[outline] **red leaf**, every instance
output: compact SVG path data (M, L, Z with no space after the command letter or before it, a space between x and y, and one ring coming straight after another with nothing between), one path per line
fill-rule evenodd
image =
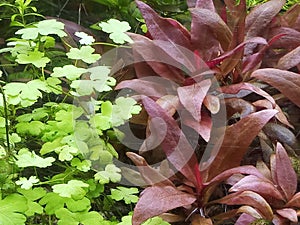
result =
M235 124L231 125L226 129L222 145L220 147L217 145L215 146L217 154L215 159L210 163L208 168L205 172L209 180L221 172L234 167L239 166L242 159L249 146L260 131L263 127L277 112L276 110L263 110L258 112L251 114L245 117Z
M168 54L160 47L155 44L155 42L143 36L138 34L134 34L130 33L130 37L132 38L134 42L132 45L132 47L135 52L135 62L146 62L159 76L167 78L172 80L178 83L184 83L184 77L179 69L180 65L176 60L176 54L174 54L174 57ZM139 74L140 78L146 76L149 74Z
M294 29L287 27L277 27L273 29L272 28L269 34L269 37L273 37L279 34L287 34L281 38L272 45L273 48L278 49L290 49L292 50L296 48L300 45L300 32Z
M158 122L157 126L154 126L156 132L160 133L163 137L165 134L165 138L161 145L168 159L178 171L179 171L191 182L196 186L197 182L194 173L194 167L197 163L197 159L194 153L194 150L179 127L174 119L170 116L155 102L151 99L147 97L143 97L142 99L144 107L151 118ZM167 130L159 129L161 123L165 123Z
M253 37L261 36L262 33L264 33L269 24L273 19L280 11L285 3L285 0L271 0L254 8L246 18L246 40ZM245 53L247 55L251 54L256 45L251 44L246 46Z
M282 57L279 61L277 67L278 69L287 70L300 64L300 56L299 58L300 52L300 46L298 47Z
M253 175L257 177L264 178L260 171L253 166L239 166L241 167L237 167L230 169L229 169L219 174L209 181L210 182L205 183L206 186L211 186L222 182L226 180L230 177L235 174L242 174Z
M300 192L299 192L295 194L289 201L285 206L286 207L291 207L300 208Z
M201 118L200 122L191 117L190 114L186 113L183 113L182 116L182 123L190 127L196 131L207 143L210 139L212 128L212 118L205 111L201 111Z
M209 80L204 80L202 81L189 86L178 87L177 90L180 101L187 111L189 111L193 117L196 121L200 122L201 118L201 107L204 99L211 85L211 81Z
M219 43L225 51L227 50L231 41L232 35L231 31L222 19L218 14L207 9L193 8L195 9L191 9L192 16L191 33L191 37L193 46L198 50L203 60L208 61L217 56L219 51Z
M238 209L237 213L247 213L249 215L253 216L253 217L258 219L262 218L262 216L257 210L250 206L249 206L245 205L247 206L242 206Z
M237 183L230 188L230 191L235 192L247 191L251 191L255 192L259 194L263 197L270 203L271 203L273 199L284 200L284 198L281 194L277 189L274 184L267 179L258 177L253 175L249 175L243 178Z
M285 208L283 209L279 209L275 211L281 216L291 221L292 222L297 223L298 221L297 214L295 210L290 208Z
M153 77L155 78L146 79L148 78L141 79L137 79L127 80L123 81L116 86L114 90L121 90L119 89L129 88L135 91L139 94L148 96L152 98L159 98L168 94L169 94L167 89L165 88L169 86L170 86L170 82L164 79L159 78L157 77ZM157 82L159 81L160 83Z
M132 152L127 152L126 154L134 163L138 168L140 172L142 177L146 183L146 185L154 185L160 183L162 183L166 185L173 186L175 187L171 181L166 177L165 177L156 170L149 166L145 159L141 156Z
M297 176L292 166L292 165L291 161L282 145L279 143L277 143L276 150L276 175L278 184L284 193L287 200L290 200L295 193L297 188Z
M264 198L258 194L252 191L242 191L244 192L239 192L230 194L218 200L212 202L214 203L218 203L230 205L246 205L250 206L254 208L260 212L262 216L268 220L272 220L273 216L272 208Z
M140 1L136 1L136 3L141 12L141 13L144 18L149 32L154 40L161 40L166 41L171 43L175 43L174 47L176 48L176 45L182 46L188 49L192 49L191 46L190 41L186 36L185 32L182 31L182 29L176 29L169 21L169 20L161 17L150 7L146 4Z
M252 216L248 214L245 213L241 214L241 215L235 223L235 225L241 225L250 224L255 221L255 218Z
M249 83L237 83L239 84L235 84L227 86L221 87L221 92L225 94L237 94L242 90L248 90L253 92L269 100L273 105L274 106L276 105L275 101L272 96L271 96L266 92L259 88ZM238 95L237 97L239 97Z
M260 69L253 72L251 76L261 80L269 84L277 89L299 107L300 107L300 75L292 72L276 69L272 69L266 68L268 69Z
M164 185L160 186L156 186L148 187L143 191L139 200L135 207L132 222L133 225L139 225L148 219L161 214L169 211L176 208L189 205L196 201L195 196L179 191L176 187Z

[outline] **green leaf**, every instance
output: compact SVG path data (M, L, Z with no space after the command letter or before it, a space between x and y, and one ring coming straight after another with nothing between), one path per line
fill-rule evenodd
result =
M101 58L100 54L93 54L95 51L95 49L90 46L82 46L80 49L76 48L71 48L69 52L69 53L65 54L69 57L68 58L72 59L81 60L85 62L90 64L94 63Z
M128 22L124 21L121 22L121 21L115 19L111 19L106 22L103 22L99 23L99 25L105 33L110 33L109 37L116 43L119 44L123 44L126 42L132 43L133 42L132 40L125 32L131 29L131 28Z
M120 175L121 169L117 167L113 164L108 164L105 168L105 169L106 170L97 172L94 176L95 180L98 180L100 184L105 184L110 182L110 181L115 183L120 181L121 179L121 173Z
M73 159L73 156L79 154L79 150L75 147L67 145L62 145L64 146L61 146L55 149L54 151L59 154L59 160L62 161L69 161Z
M18 192L22 194L27 200L27 203L28 209L25 213L27 217L32 216L36 213L38 214L42 214L43 212L44 211L42 206L36 202L35 201L45 196L46 192L43 188L36 188L34 189L27 190L23 189L18 189Z
M112 115L112 125L115 126L119 126L124 124L126 120L130 119L132 116L132 114L138 114L141 110L141 106L139 105L137 105L137 103L133 98L129 97L120 97L116 99L115 104L114 106L113 104Z
M25 225L26 219L26 217L22 214L28 209L27 204L26 198L18 194L10 194L12 195L8 195L5 199L1 200L0 201L0 223L4 225Z
M87 70L83 68L79 68L72 65L66 65L62 67L56 67L53 69L53 73L50 75L53 77L65 77L69 79L70 80L75 80L79 78L83 73L87 72Z
M68 210L64 208L62 208L58 210L57 209L56 214L57 218L59 218L58 225L76 225L80 224L87 225L102 225L103 219L103 217L98 213L94 211L88 212L88 211L73 213Z
M152 218L151 218L144 222L142 225L169 225L171 224L165 221L161 218L159 217L154 217Z
M15 125L16 129L19 134L29 134L33 136L39 136L45 128L45 124L39 121L32 121L30 122L22 122Z
M53 163L55 160L55 158L51 157L43 158L37 155L36 155L34 151L30 152L28 149L24 148L20 150L19 149L18 155L15 156L17 160L16 159L16 164L20 167L29 167L33 166L34 167L45 168L52 165L52 161Z
M137 202L139 198L134 194L138 194L139 192L140 191L136 188L129 188L123 187L119 186L121 187L117 187L117 189L111 189L111 198L117 201L124 200L126 204L135 203Z
M45 36L50 34L54 34L60 37L68 36L67 35L64 31L64 23L57 21L54 19L50 19L48 20L44 20L37 23L38 32L42 35L46 35Z
M33 40L37 38L39 33L39 31L37 27L33 26L34 27L29 27L21 29L14 33L16 34L20 34L23 40L24 39L29 40Z
M16 181L16 184L21 186L22 189L26 189L27 190L31 188L34 184L39 182L39 179L36 178L36 176L30 176L30 178L28 179L25 177L20 177L19 180Z
M85 160L81 161L81 160L77 158L73 158L71 162L71 165L81 171L86 172L90 170L91 168L91 161L89 160Z
M46 66L46 64L50 62L50 60L49 58L44 56L44 53L37 51L32 51L24 54L18 54L17 57L16 61L20 64L32 64L37 67L40 68L42 68Z
M41 155L44 155L48 153L52 152L57 148L63 145L61 142L62 137L61 139L61 137L56 139L51 142L52 141L49 141L43 144L41 149L40 152Z
M53 190L53 192L58 194L62 197L66 197L75 199L76 200L82 199L85 196L86 192L83 188L86 187L90 186L89 185L81 181L77 180L71 180L66 184L59 184L52 186Z

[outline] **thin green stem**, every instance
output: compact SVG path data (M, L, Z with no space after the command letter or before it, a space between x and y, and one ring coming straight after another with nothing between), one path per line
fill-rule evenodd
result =
M100 42L96 42L91 45L104 45L119 48L117 47L128 48L132 48L129 46L121 45L111 44L113 43Z
M9 132L9 124L8 117L7 108L7 104L4 91L2 85L0 85L0 90L2 94L3 99L4 111L5 124L6 136L7 147L7 151L10 155L10 147Z

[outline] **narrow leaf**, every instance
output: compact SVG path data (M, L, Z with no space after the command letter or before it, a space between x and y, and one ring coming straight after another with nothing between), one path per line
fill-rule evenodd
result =
M221 146L217 145L215 146L217 153L216 157L205 172L209 180L221 172L234 167L239 166L242 159L249 146L260 131L263 127L277 112L277 110L263 110L258 112L250 114L242 119L238 122L230 126L226 129L224 137L223 142Z
M277 189L273 183L268 180L264 178L260 178L252 175L250 175L243 178L237 183L230 188L230 191L234 192L247 191L251 191L255 192L259 194L263 197L268 200L269 204L270 203L272 199L283 200L285 199Z
M165 136L164 140L161 144L162 148L166 155L168 159L178 171L179 171L189 180L196 185L197 183L194 173L194 167L197 163L196 157L194 153L194 150L177 124L175 120L171 117L155 102L151 99L147 97L143 97L142 99L144 107L151 118L156 120L152 122L158 122L157 126L153 127L158 129L154 130L162 135L160 136ZM166 129L159 129L161 123L165 124Z
M253 77L261 80L276 88L277 89L289 99L299 107L300 107L300 78L299 74L297 74L292 72L276 69L267 68L265 69L260 69L253 72L251 76Z
M300 192L299 192L295 194L289 201L285 206L286 207L291 207L300 208Z
M169 211L176 208L189 205L196 201L195 196L182 192L177 189L173 186L169 186L165 185L159 186L155 186L149 187L144 190L134 210L132 222L133 225L139 225L148 219L161 214Z
M187 110L188 110L196 121L200 121L201 119L201 109L202 103L211 85L211 81L209 80L204 80L202 81L189 86L179 87L177 89L178 94L180 101L185 108Z
M281 216L291 221L292 222L297 223L298 221L297 213L294 209L290 208L286 208L282 209L279 209L275 211Z
M292 166L292 165L291 161L282 145L278 142L276 148L276 175L278 184L284 193L287 200L290 200L296 191L297 187L297 176Z
M250 206L254 208L260 212L262 216L268 220L272 220L273 216L272 208L264 198L258 194L252 191L242 191L244 192L239 192L231 194L228 195L218 200L212 202L230 205L246 205Z
M299 58L300 52L300 46L298 47L287 54L285 55L281 58L280 59L278 63L277 68L283 70L287 70L300 64L300 56Z

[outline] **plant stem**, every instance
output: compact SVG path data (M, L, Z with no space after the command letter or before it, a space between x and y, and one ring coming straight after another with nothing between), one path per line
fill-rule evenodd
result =
M3 99L4 111L5 125L6 135L7 149L7 153L10 153L10 147L9 132L8 114L7 113L7 104L4 91L2 85L0 85L0 90L2 94Z

